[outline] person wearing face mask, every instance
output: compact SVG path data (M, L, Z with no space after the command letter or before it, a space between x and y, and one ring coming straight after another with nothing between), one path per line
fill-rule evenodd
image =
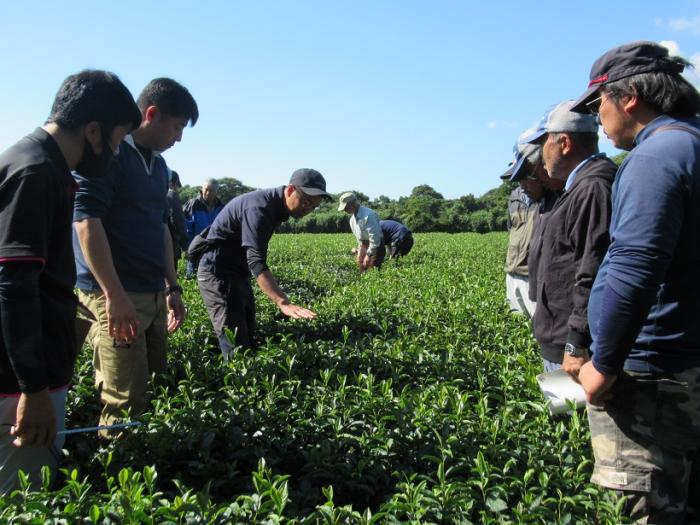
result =
M141 115L129 91L113 72L86 70L66 78L56 96L46 124L25 137L0 155L0 426L0 495L19 488L18 471L23 469L35 489L41 486L41 466L48 466L53 470L57 465L64 438L56 432L65 428L65 400L76 357L75 321L77 302L73 291L76 277L71 238L71 227L75 186L70 170L81 168L90 179L105 176L107 168L125 135L141 123Z
M196 123L199 115L196 101L185 87L170 78L156 78L144 88L136 101L142 116L142 124L125 138L107 176L99 179L90 178L77 169L75 178L79 186L75 202L74 217L78 296L82 305L79 326L79 341L86 336L94 351L95 380L103 406L99 424L110 425L122 418L125 411L137 416L147 407L149 378L164 373L167 365L167 333L178 329L186 317L174 263L172 241L167 224L168 218L167 195L169 170L161 153L180 141L185 127Z

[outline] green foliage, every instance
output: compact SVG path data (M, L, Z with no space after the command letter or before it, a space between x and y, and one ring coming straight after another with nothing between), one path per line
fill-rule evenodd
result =
M550 419L534 379L542 364L526 321L507 312L502 269L507 235L439 234L417 234L414 250L402 261L389 261L382 270L359 275L346 247L353 245L352 235L275 235L270 248L270 265L292 300L316 310L317 321L286 320L257 290L259 330L263 341L256 352L240 352L225 366L194 281L185 281L184 298L190 312L186 327L171 336L169 373L153 385L153 397L141 425L116 442L99 442L94 435L68 436L64 469L54 485L23 489L0 498L0 523L203 523L315 524L319 523L610 524L625 523L617 498L588 482L592 468L587 421L581 413L565 419ZM68 428L96 423L99 411L90 364L90 351L83 350L68 401Z
M620 166L623 160L625 159L629 152L625 151L622 152L610 158L614 161L617 166Z
M405 224L414 232L446 232L450 233L467 232L485 233L495 231L506 231L507 198L514 187L512 183L505 183L477 198L470 194L456 199L444 199L443 195L428 185L420 185L413 188L410 196L392 200L383 194L373 201L363 192L353 190L362 204L368 206L377 212L381 219L394 219ZM348 216L343 212L336 211L339 194L330 201L325 201L312 213L301 219L291 219L279 227L278 231L282 233L344 233L349 231ZM232 178L217 179L220 184L218 196L225 203L232 198L253 189ZM183 203L199 194L200 187L184 186L180 192L180 198Z
M237 196L254 190L255 188L247 186L237 179L229 177L216 179L219 184L217 195L220 200L225 203ZM192 198L198 196L201 189L201 186L194 186L185 185L180 191L180 198L183 203Z

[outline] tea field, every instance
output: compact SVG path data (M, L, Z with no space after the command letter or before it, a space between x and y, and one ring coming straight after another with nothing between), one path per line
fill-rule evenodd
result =
M553 420L547 413L534 378L542 366L526 320L507 312L502 268L507 238L502 234L418 234L413 252L398 264L390 260L383 269L360 276L349 252L354 240L350 235L278 235L272 238L269 264L292 300L316 310L319 319L309 322L285 319L268 300L258 294L258 325L264 342L257 351L239 353L228 365L223 363L194 281L185 281L189 318L185 328L171 337L170 373L154 384L151 410L140 418L143 424L118 441L106 443L86 434L68 437L65 447L64 469L55 482L37 491L22 490L0 499L0 523L292 523L581 524L622 524L620 502L588 482L592 467L587 423L583 413ZM82 354L69 400L69 428L96 424L99 407L93 387L89 350Z

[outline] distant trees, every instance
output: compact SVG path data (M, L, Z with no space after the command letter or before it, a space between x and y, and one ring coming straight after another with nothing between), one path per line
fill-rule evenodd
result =
M255 188L247 186L237 179L229 177L225 177L223 178L216 179L219 184L219 188L217 194L220 200L225 203L237 196L254 190ZM198 195L201 188L200 186L191 186L185 185L180 192L180 198L183 203L189 199Z
M508 196L514 187L512 183L506 183L478 198L470 194L456 199L446 199L429 185L417 185L408 197L401 197L396 201L382 195L371 202L365 194L355 191L361 203L370 207L379 215L380 219L393 219L405 223L413 232L427 232L436 231L452 233L470 231L483 233L493 231L502 231L506 229L506 209ZM329 203L323 202L315 212L301 219L290 221L281 225L279 231L286 232L349 232L348 215L337 211L337 199Z
M424 184L414 187L409 196L393 200L383 194L372 201L364 192L354 191L360 202L376 211L381 219L392 219L405 223L413 232L428 232L435 231L456 233L470 231L482 233L493 231L502 231L506 229L506 209L508 196L515 186L511 183L504 183L478 198L471 194L454 199L445 199L443 195L429 185ZM330 233L349 232L349 217L346 213L337 211L338 193L332 201L325 201L312 213L301 219L291 219L280 226L278 231L285 232ZM234 178L222 178L216 180L220 183L219 196L224 203L237 196L255 189ZM199 193L199 187L184 186L180 193L183 202Z

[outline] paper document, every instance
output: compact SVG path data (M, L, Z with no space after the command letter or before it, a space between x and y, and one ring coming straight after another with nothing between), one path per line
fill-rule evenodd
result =
M561 369L552 372L544 373L537 376L538 383L548 405L551 415L569 412L570 410L565 400L573 400L577 408L585 406L586 397L583 389L580 384L576 383L568 374Z

